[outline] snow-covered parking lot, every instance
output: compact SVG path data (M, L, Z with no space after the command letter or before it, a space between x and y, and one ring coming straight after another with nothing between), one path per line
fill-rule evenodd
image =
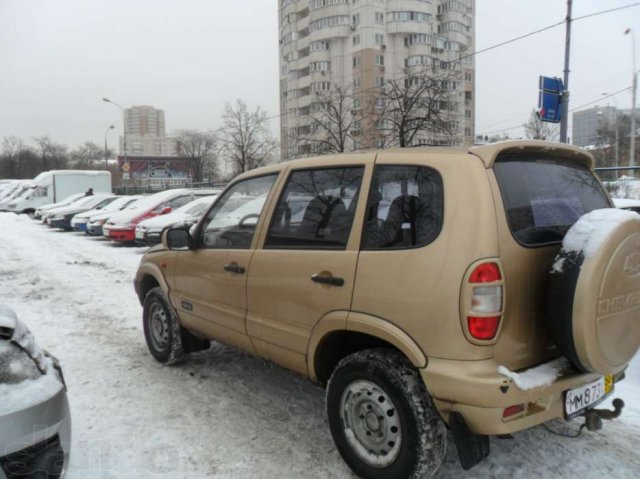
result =
M177 367L160 367L147 352L141 328L141 308L133 290L132 279L144 249L117 245L81 234L53 231L28 217L0 213L0 302L12 307L33 332L38 342L61 360L67 382L73 425L73 441L69 477L352 477L334 447L325 418L323 390L295 374L217 343L208 351L195 354L189 362ZM627 405L621 418L606 424L601 432L585 432L576 440L553 435L548 429L572 433L577 431L581 421L555 422L515 435L513 439L491 439L491 456L467 473L460 468L452 441L440 477L639 477L640 469L640 359L637 355L627 372L627 379L616 387L615 395L624 399Z

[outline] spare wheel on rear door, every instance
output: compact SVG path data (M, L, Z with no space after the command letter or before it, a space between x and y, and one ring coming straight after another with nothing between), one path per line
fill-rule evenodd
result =
M602 209L593 211L581 217L569 230L551 271L547 303L547 323L553 340L564 355L581 371L614 374L624 369L640 347L640 217L637 213L615 209Z

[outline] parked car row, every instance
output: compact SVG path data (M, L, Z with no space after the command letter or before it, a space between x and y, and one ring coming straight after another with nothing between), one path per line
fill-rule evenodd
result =
M89 195L81 194L74 194L57 203L42 206L35 211L34 217L50 227L69 231L73 230L93 236L102 236L117 242L151 246L160 242L162 231L167 227L177 224L181 225L195 223L217 196L220 190L206 189L201 190L183 189L174 189L147 196L118 196L110 193Z

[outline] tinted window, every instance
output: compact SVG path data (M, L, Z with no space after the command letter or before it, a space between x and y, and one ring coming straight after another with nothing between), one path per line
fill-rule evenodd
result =
M361 185L364 167L345 167L341 168L302 170L292 172L275 211L264 247L272 248L345 249L349 238Z
M263 209L267 197L278 174L274 174L241 181L230 187L208 213L204 221L201 233L201 246L209 248L250 248L256 226Z
M412 248L425 245L434 241L441 231L443 220L443 189L441 175L431 168L415 166L397 166L388 165L375 167L365 218L363 249L387 249Z
M569 228L583 215L593 210L610 207L609 201L601 185L591 171L586 167L557 159L534 157L508 156L497 159L494 168L505 207L509 226L515 238L523 245L532 246L556 243L561 241Z

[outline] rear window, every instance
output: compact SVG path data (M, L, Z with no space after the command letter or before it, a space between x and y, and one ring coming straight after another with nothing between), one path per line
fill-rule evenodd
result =
M595 176L587 167L552 158L513 156L505 156L495 161L494 170L501 192L510 229L517 241L525 246L542 246L561 242L569 228L583 215L593 210L612 207L600 183Z

